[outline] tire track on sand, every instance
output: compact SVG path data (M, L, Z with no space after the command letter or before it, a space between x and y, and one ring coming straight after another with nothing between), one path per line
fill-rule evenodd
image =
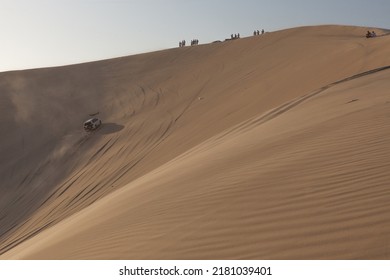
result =
M304 102L321 94L328 89L340 84L353 80L366 76L390 69L390 65L388 65L363 72L359 73L326 85L315 91L292 100L277 107L265 113L258 117L252 119L243 124L243 123L240 124L218 136L217 140L222 138L229 134L237 132L242 132L247 130L251 127L255 125L260 125L277 117L285 113L298 106Z
M385 70L390 69L390 65L378 68L377 68L357 74L351 76L335 82L329 84L312 93L305 95L284 104L272 110L261 116L252 123L256 124L260 124L270 120L296 107L302 103L310 99L319 95L326 90L340 84L353 80L379 72Z

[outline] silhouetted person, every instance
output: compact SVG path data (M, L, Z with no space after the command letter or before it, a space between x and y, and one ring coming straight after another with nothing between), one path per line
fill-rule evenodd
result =
M260 35L260 31L258 29L257 31L257 35Z
M263 28L261 34L264 34L265 32Z

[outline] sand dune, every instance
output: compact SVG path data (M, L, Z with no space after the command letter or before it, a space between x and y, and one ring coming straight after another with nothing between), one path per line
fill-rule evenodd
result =
M364 39L365 27L317 26L291 29L233 41L189 47L64 67L0 73L1 110L0 124L7 137L0 138L0 194L0 258L5 259L390 259L390 207L390 94L390 38L384 30L375 30L383 37ZM104 123L101 129L90 135L83 133L81 126L88 114L98 112Z

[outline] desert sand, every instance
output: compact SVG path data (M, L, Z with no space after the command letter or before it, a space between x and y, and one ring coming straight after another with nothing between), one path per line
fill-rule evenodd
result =
M70 66L0 73L0 126L3 134L0 140L0 259L390 259L390 37L387 30L376 29L377 38L365 39L366 28L330 25L294 28L236 40L161 51ZM100 129L88 136L82 129L83 122L96 112L104 122Z

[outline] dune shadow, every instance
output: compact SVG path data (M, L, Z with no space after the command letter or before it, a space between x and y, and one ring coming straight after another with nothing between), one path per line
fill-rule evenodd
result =
M119 124L113 123L103 123L101 127L98 132L100 134L110 134L115 133L121 131L124 127L124 126Z

